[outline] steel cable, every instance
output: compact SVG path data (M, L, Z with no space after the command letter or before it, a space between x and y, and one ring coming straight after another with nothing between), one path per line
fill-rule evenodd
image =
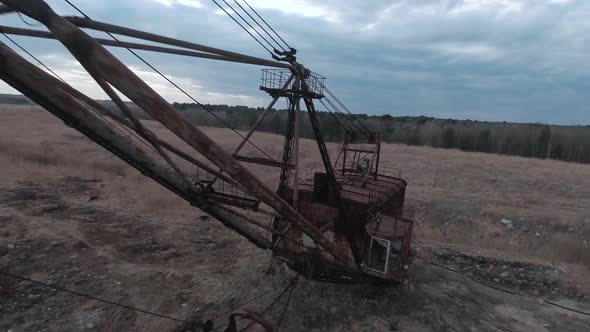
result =
M266 308L261 311L261 315L265 313L275 304L290 290L292 291L295 287L299 279L299 275L296 275L286 286L279 294ZM229 325L227 322L226 324L219 326L214 329L216 331ZM263 297L267 295L271 292L277 290L275 287L273 290L266 293L257 298ZM225 313L225 314L243 307L246 303L242 304L244 305L239 306L232 310ZM240 331L244 331L254 325L251 322L248 326ZM254 299L250 301L247 303L253 302ZM222 315L218 315L218 317Z
M271 30L287 47L287 48L292 49L289 45L290 44L286 43L284 39L269 25L258 13L254 8L250 6L248 2L245 0L243 0L246 5L264 22L266 26L268 26Z
M530 300L537 302L537 298L527 295L519 293L503 288L491 285L481 281L460 271L438 263L434 262L430 260L417 255L413 256L424 261L434 266L442 268L451 272L456 273L473 281L481 285L489 288L494 290L514 295ZM562 305L552 301L545 299L541 299L542 302L556 307L590 317L590 313L582 311Z
M29 278L5 271L0 270L0 274L16 279L29 282L49 288L59 291L100 302L111 305L130 310L161 318L183 323L195 327L203 327L207 324L200 322L188 321L188 320L177 318L170 316L139 308L124 304L108 300L91 295L82 293L75 291L59 286L52 284L47 283Z
M331 107L335 113L340 115L344 120L346 120L349 125L355 129L353 130L362 131L356 124L343 113L327 98L325 96L323 99L327 100L326 101ZM321 99L320 101L324 106L328 111L329 109L324 103Z
M112 39L119 43L131 53L146 65L172 85L178 90L202 108L215 118L225 126L246 141L256 149L262 153L271 160L277 161L273 158L259 147L246 138L235 129L209 109L203 104L198 101L178 85L170 79L148 62L142 57L124 44L110 32L106 32ZM86 18L91 20L91 18L82 11L68 0L63 0L71 6Z
M340 105L344 108L347 113L353 117L353 119L357 121L363 128L365 130L368 132L369 132L368 128L356 117L354 115L335 95L326 87L324 87L324 90Z
M320 99L319 101L323 106L326 111L327 112L332 116L345 131L350 131L350 128L341 121L336 115L336 113L331 110L326 106L324 102ZM338 113L338 114L342 116L342 113Z
M265 49L272 57L273 53L272 51L271 51L260 41L247 29L224 8L215 0L212 0L218 7L246 32ZM230 9L244 21L256 32L260 35L241 15L234 10L232 6L228 4L225 0L222 0ZM268 43L265 38L261 36L264 40ZM272 47L270 43L268 44Z
M254 31L274 50L277 48L271 43L255 28L237 11L225 0L221 0L237 15ZM242 10L245 13L260 27L261 27L264 32L268 35L270 36L267 31L263 29L257 21L253 19L251 15L247 12L245 10L236 0L233 0L235 4L239 6ZM280 43L278 46L281 47Z
M245 13L249 16L251 20L255 22L258 26L263 31L276 43L283 52L286 52L285 48L278 42L276 40L264 27L262 27L260 23L243 7L235 0L233 0L235 4L239 6L242 10Z
M104 121L109 124L123 135L127 137L137 144L142 143L153 151L157 153L157 152L153 147L140 137L124 126L120 127L115 125L111 121L106 118L99 112L89 105L87 105L92 112L98 116ZM6 38L16 46L30 57L36 61L43 67L58 79L64 83L64 84L69 85L65 80L56 73L48 66L26 49L13 39L6 34L7 33L2 33L4 36ZM83 101L79 101L85 104Z

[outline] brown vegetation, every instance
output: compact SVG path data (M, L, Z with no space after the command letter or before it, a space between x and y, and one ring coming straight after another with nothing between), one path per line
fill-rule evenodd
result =
M575 288L574 294L587 293L590 288L590 242L590 166L549 160L532 159L392 144L385 144L382 151L384 165L401 169L408 184L407 201L417 211L415 233L417 247L429 245L451 246L462 251L481 255L510 257L523 261L551 266ZM97 186L63 195L81 195L78 202L91 209L119 212L128 216L136 215L185 227L192 224L199 212L174 195L145 177L80 134L65 126L46 112L30 105L0 109L0 182L3 188L17 187L25 183L51 187L65 177L78 177L95 181ZM281 137L262 133L254 135L254 142L274 156L278 156L282 148ZM206 231L228 236L227 246L215 253L242 252L250 246L220 226ZM305 139L301 144L303 167L315 167L321 165L315 142ZM240 138L226 129L204 128L205 132L228 149L236 145ZM186 238L187 234L151 227L149 232L160 241L175 243L175 238ZM254 167L256 174L274 185L277 174L261 167ZM165 259L162 266L149 265L161 274L180 269L179 265L168 266ZM181 269L191 269L209 253L202 252ZM197 294L231 307L231 300L218 298L211 294ZM104 229L117 238L118 226L109 221ZM253 284L261 267L244 272ZM161 126L147 121L147 125L159 134L166 134ZM123 246L138 240L131 235L115 245ZM115 258L105 264L120 264L121 254L114 251ZM248 297L249 292L232 289L233 295ZM98 222L90 233L97 236L102 231ZM94 190L100 193L100 198L89 200ZM329 144L330 152L336 152L337 144ZM216 284L215 289L220 292L229 290ZM510 220L510 227L502 223L502 219ZM173 143L183 146L171 137L167 137ZM241 260L237 268L246 268ZM141 224L142 220L134 220L133 225ZM136 277L139 271L128 270ZM448 288L449 293L462 291ZM124 269L134 269L128 263ZM524 323L523 328L535 328ZM0 237L0 247L5 241ZM247 289L248 284L240 283Z
M382 146L384 166L399 169L408 183L407 203L417 211L417 238L497 250L503 253L551 263L569 263L590 266L590 208L590 166L549 160L543 160L391 144ZM126 193L124 200L140 203L139 207L129 203L128 208L154 207L149 201L173 201L188 214L193 210L164 189L159 187L80 134L62 125L55 125L56 119L49 114L29 105L1 111L2 121L5 125L0 142L0 160L4 170L3 177L8 176L12 179L42 179L63 175L73 175L101 180L114 186L113 191ZM258 133L253 140L272 156L278 156L282 147L281 138L272 134ZM314 141L304 140L301 144L303 167L316 167L321 165ZM213 128L205 128L206 133L228 148L236 145L240 138L228 130ZM276 171L253 166L253 172L271 182L277 178ZM159 134L167 134L160 125L147 121ZM506 229L500 219L512 220L512 228ZM334 153L338 145L330 143L328 148ZM183 146L170 136L166 138Z

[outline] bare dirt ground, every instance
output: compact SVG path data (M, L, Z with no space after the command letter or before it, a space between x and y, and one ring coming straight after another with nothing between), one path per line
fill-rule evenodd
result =
M334 285L300 279L293 293L280 330L301 331L590 331L590 317L543 303L543 299L590 313L590 165L395 145L383 145L384 163L400 169L408 184L407 202L418 210L414 249L418 256L411 269L409 284L401 285ZM276 263L269 269L270 256L210 218L200 218L202 213L143 176L46 112L29 106L0 109L0 270L185 320L214 320L216 327L227 323L225 312L239 306L263 311L294 275ZM160 318L0 275L0 330L23 331L78 331L93 330L180 331L187 327L182 323ZM254 140L264 149L278 157L283 146L280 136L258 133ZM204 128L209 135L229 149L237 144L240 138L225 129ZM321 165L314 141L302 141L302 157L305 168ZM280 320L284 299L263 315L272 322ZM270 183L276 179L277 173L256 167L255 172ZM487 287L477 281L525 295L519 296ZM461 274L428 263L431 261L456 270ZM162 131L159 125L148 123L153 130ZM336 151L337 144L329 144L330 151Z

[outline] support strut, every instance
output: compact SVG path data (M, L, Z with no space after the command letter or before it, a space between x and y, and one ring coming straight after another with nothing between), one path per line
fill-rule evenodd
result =
M44 24L76 58L90 74L104 78L107 82L122 93L184 141L219 167L224 169L230 176L248 189L263 202L271 207L296 227L312 238L318 246L325 250L339 261L345 263L349 261L348 257L337 252L333 243L321 234L314 226L278 195L237 161L229 154L200 130L193 125L187 118L175 111L173 107L127 67L111 54L93 38L65 19L57 14L42 0L0 0L4 4ZM89 24L95 21L85 20Z

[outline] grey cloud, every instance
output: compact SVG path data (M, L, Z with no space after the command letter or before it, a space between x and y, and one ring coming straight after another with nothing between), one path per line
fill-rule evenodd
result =
M548 1L526 0L439 0L357 1L316 0L304 2L310 6L319 6L331 14L330 18L287 14L277 9L259 9L260 13L299 51L299 58L310 68L328 77L328 84L353 110L374 114L423 115L494 120L590 124L585 102L590 74L588 55L590 48L590 4L585 1L571 1L559 4ZM226 16L215 14L216 6L209 1L201 0L201 8L177 4L166 6L154 1L83 1L76 3L95 19L121 24L213 46L264 57L269 55ZM147 58L164 72L176 77L197 80L211 96L238 95L252 97L240 99L258 107L269 101L258 89L260 68L256 67L146 53ZM57 43L28 41L24 44L37 54L65 53ZM117 50L117 54L127 63L142 70L147 69L125 51ZM49 1L59 12L73 14L61 1ZM4 24L24 25L16 18L2 18Z

